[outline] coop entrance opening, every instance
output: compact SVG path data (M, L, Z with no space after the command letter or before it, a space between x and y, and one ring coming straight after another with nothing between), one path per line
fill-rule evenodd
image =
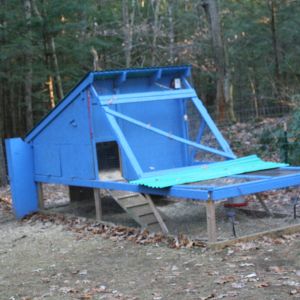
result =
M101 180L118 180L122 179L122 173L121 168L119 148L117 142L113 141L108 141L110 142L106 142L98 143L96 144L97 156L98 164L99 176Z

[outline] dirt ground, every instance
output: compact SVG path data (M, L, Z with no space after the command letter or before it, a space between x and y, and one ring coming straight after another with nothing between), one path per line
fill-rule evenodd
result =
M293 299L300 298L300 233L274 239L264 238L254 242L244 243L222 250L215 251L204 248L186 248L172 249L162 243L155 243L144 245L115 236L105 236L82 230L73 230L63 222L57 221L53 218L39 218L35 216L23 221L16 221L6 206L2 203L0 209L0 299L111 299L274 299Z

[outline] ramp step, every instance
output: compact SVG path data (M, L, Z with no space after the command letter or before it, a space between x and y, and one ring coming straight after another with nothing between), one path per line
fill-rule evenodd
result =
M120 196L119 195L118 199L121 200L129 198L136 197L140 196L140 194L126 194L128 195Z
M123 204L121 205L124 206L128 208L132 206L132 207L137 206L145 205L149 205L148 201L144 198L140 198L134 197L133 198L129 198L120 200L118 199L119 202Z
M149 229L151 231L163 231L164 233L168 233L168 230L164 222L159 213L155 207L150 197L142 195L144 194L108 190L108 192L113 199L134 219L137 223L141 225L141 227Z
M158 223L158 222L154 214L147 214L149 215L140 216L141 221L145 226L150 225L154 223Z
M150 231L155 231L153 232L161 231L161 227L160 227L159 223L152 223L154 224L149 224L146 228Z
M142 206L136 206L129 209L127 210L131 213L135 213L134 214L139 217L140 216L146 215L149 214L153 214L153 212L150 206L148 205L144 205Z

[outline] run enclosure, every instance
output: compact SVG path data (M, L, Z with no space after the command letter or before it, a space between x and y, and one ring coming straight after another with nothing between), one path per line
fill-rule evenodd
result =
M17 217L22 217L39 209L40 183L52 183L101 189L127 191L148 195L149 194L171 196L197 200L206 202L208 235L210 243L216 241L215 202L231 198L264 191L298 185L300 181L300 168L275 165L269 170L262 170L266 168L263 162L253 169L249 163L242 165L227 177L229 182L220 184L218 180L202 181L196 180L198 175L191 180L187 178L185 184L176 184L181 175L199 169L200 176L213 166L217 167L225 161L236 162L236 157L202 104L190 82L191 69L189 66L164 67L91 72L42 120L23 139L15 138L6 140L7 157L14 209ZM133 182L153 177L159 182L159 175L172 174L172 183L162 188L154 188ZM216 173L215 178L221 177Z

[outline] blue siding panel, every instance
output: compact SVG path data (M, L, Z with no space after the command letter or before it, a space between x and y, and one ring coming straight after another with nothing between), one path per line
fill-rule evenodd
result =
M70 178L91 179L95 179L96 175L94 171L93 149L91 145L75 144L73 145L64 145L60 147L61 154L62 174L64 178Z
M34 167L35 174L41 175L56 176L61 176L61 166L60 151L60 147L57 145L38 144L33 147L34 160L34 164L35 168Z

